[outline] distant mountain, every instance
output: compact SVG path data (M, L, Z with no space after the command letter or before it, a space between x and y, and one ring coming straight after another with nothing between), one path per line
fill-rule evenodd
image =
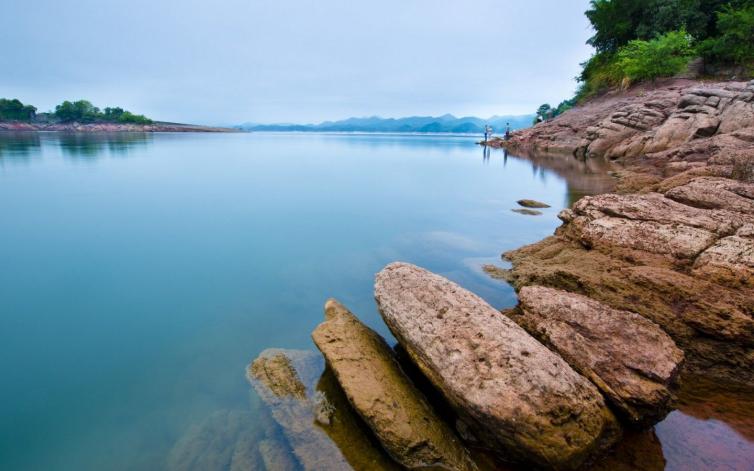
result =
M246 123L236 127L248 131L284 132L369 132L400 133L450 133L483 134L485 125L491 126L496 134L502 134L505 130L508 122L512 130L530 127L535 115L501 116L494 116L488 119L483 119L475 117L466 117L458 118L450 114L437 117L421 116L398 118L381 118L376 116L360 118L350 118L338 121L327 121L317 124L262 124Z

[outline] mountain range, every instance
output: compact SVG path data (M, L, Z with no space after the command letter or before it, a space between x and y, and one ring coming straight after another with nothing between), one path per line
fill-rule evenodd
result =
M500 134L504 132L508 122L512 130L530 127L535 115L499 116L494 116L488 119L473 117L456 117L450 114L437 117L425 116L419 116L399 118L382 118L377 116L360 118L350 118L338 121L327 121L317 124L267 124L245 123L236 127L246 131L287 132L373 132L396 133L449 133L480 134L484 132L484 125L490 125L496 133Z

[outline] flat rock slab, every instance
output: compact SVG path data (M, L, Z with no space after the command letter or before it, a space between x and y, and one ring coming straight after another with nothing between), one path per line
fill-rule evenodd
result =
M403 372L397 362L394 353L381 336L364 325L346 308L331 298L325 305L325 321L315 329L312 336L316 345L320 349L351 404L372 430L387 452L398 462L410 470L431 467L453 470L470 470L475 469L465 449L448 425L439 418L421 393Z
M670 412L672 395L669 389L677 374L684 357L683 353L658 325L635 313L615 309L582 295L540 286L525 286L519 292L520 308L514 318L525 329L563 357L574 369L591 380L630 423L644 426L651 425L661 420Z
M259 395L269 408L275 420L280 426L302 468L306 470L348 470L352 469L340 450L329 438L323 430L314 424L319 414L318 407L322 405L317 402L313 391L314 385L321 374L324 366L321 357L314 352L277 349L267 349L261 353L248 368L247 377Z
M375 297L384 320L414 362L449 401L469 429L508 460L528 461L553 469L572 469L578 467L592 454L614 443L620 435L616 421L596 387L576 372L560 357L545 347L515 323L475 295L443 277L407 263L391 263L376 276Z

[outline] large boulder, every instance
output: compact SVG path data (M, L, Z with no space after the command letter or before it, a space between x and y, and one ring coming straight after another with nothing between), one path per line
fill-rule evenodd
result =
M434 466L443 469L462 470L475 469L466 451L449 426L438 417L421 393L403 372L397 362L393 351L379 335L364 325L346 308L335 300L331 299L325 305L325 321L315 329L312 336L315 343L321 351L353 407L369 426L385 449L395 460L410 470Z
M574 369L591 380L617 409L634 425L652 425L670 413L672 395L669 389L679 371L684 355L669 336L656 324L635 313L615 309L582 295L540 286L526 286L519 291L520 306L513 316L517 323L564 358Z
M449 401L469 430L475 431L479 439L498 451L505 459L531 462L553 469L574 469L586 461L589 456L613 444L620 435L616 421L596 387L572 369L561 357L549 350L520 327L477 296L446 279L416 266L404 263L391 263L376 276L375 297L384 320L414 362Z

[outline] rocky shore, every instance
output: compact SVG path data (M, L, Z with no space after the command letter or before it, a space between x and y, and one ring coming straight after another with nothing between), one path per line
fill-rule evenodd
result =
M14 122L0 122L0 131L25 132L46 131L69 132L238 132L237 130L229 128L173 123L161 122L155 122L151 124L94 123L36 123Z
M267 350L249 366L249 380L269 409L299 466L304 469L642 469L663 469L662 450L651 427L688 399L690 388L680 391L685 378L697 377L751 388L754 376L754 83L706 83L675 81L653 89L646 87L602 98L493 144L536 159L553 159L562 169L574 162L614 161L621 169L613 174L616 192L583 197L558 215L563 223L553 236L503 255L512 268L486 267L489 274L510 282L519 293L519 305L501 312L450 280L407 263L393 262L376 275L374 294L380 314L400 345L394 349L335 299L325 305L325 321L316 328L312 337L327 366L317 387L308 365L322 359L313 353ZM521 200L523 208L541 207L540 202ZM254 449L260 463L268 449Z

